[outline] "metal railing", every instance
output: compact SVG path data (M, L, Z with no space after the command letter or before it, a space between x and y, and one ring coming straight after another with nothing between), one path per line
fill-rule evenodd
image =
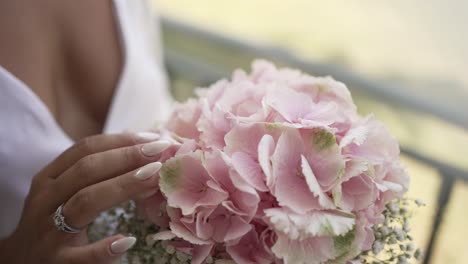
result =
M180 76L203 86L230 75L230 71L208 55L197 56L196 51L184 52L173 46L182 45L187 45L186 41L191 40L236 51L226 55L233 59L248 53L251 57L260 57L283 63L300 69L305 72L312 73L316 75L330 75L360 92L371 95L380 100L395 106L400 106L413 111L431 115L436 117L463 129L468 129L468 119L460 109L454 109L447 105L420 100L416 94L412 94L410 89L404 89L406 93L399 92L403 89L396 89L390 85L365 78L347 69L336 65L304 61L283 49L249 43L181 23L168 18L162 18L162 25L164 37L175 38L171 42L165 44L165 61L170 74ZM447 205L450 200L454 185L457 180L468 182L468 172L424 155L404 146L401 146L401 153L437 170L441 178L441 185L439 189L438 202L429 241L426 247L424 263L429 264L440 229ZM208 52L215 52L215 49L208 48Z

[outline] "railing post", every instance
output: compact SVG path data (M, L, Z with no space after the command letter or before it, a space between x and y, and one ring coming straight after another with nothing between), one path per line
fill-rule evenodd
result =
M455 182L456 181L455 177L449 174L445 174L441 169L440 174L442 178L442 182L441 186L439 190L437 208L432 230L429 242L425 251L424 264L431 264L431 259L437 238L439 234L441 224L445 215L446 208L450 200Z

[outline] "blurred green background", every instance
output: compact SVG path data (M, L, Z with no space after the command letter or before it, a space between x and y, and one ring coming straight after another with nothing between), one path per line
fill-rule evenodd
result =
M468 118L468 18L468 1L458 0L437 1L409 0L377 1L373 0L325 1L301 0L280 1L270 0L240 0L234 1L216 0L155 0L155 9L162 15L193 26L206 29L250 43L281 47L306 60L341 65L367 78L393 84L402 93L410 92L435 105L448 105ZM361 113L373 113L388 126L404 146L432 158L468 171L468 131L425 113L416 112L384 102L372 96L356 92L350 87ZM464 181L457 180L442 225L431 263L468 263L468 247L465 241L468 236L468 186ZM432 226L441 179L436 169L404 156L403 160L412 178L409 196L423 199L428 206L416 210L413 220L413 232L417 244L425 248ZM190 57L196 57L226 72L238 67L249 70L249 62L256 54L235 54L216 45L164 30L164 42L167 49L183 53ZM178 100L183 100L192 94L192 89L199 83L181 73L172 75L173 93Z

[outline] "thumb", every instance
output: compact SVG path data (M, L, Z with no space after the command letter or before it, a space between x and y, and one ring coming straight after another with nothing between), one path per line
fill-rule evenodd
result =
M66 249L63 255L64 263L101 263L105 264L107 263L111 263L120 257L132 247L133 247L136 241L136 238L131 236L127 237L120 235L116 235L118 236L109 237L88 245L77 247L71 247Z

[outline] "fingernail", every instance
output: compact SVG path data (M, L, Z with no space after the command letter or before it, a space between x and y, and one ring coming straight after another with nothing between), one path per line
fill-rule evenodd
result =
M112 253L115 254L119 254L123 253L127 251L135 244L136 240L136 238L134 237L124 237L113 242L110 247Z
M160 138L160 135L156 133L148 132L140 132L135 134L136 136L137 141L142 142L148 142L156 140Z
M157 173L160 169L162 165L160 162L152 162L154 163L150 163L142 167L135 173L135 177L140 180L145 180L149 178L153 175Z
M138 196L138 199L142 200L150 197L154 195L159 190L153 190L149 191Z
M156 141L143 145L141 148L142 153L147 156L154 156L160 153L168 148L172 144L168 141L162 140L160 141Z

